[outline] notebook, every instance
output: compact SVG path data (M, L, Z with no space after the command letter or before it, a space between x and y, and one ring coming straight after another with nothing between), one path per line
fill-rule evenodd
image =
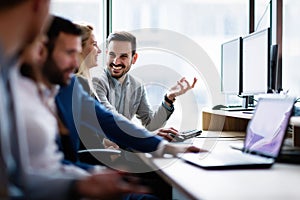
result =
M272 166L280 152L285 136L286 131L292 111L295 100L294 98L261 98L257 104L254 114L247 127L246 136L244 140L244 146L241 151L230 149L228 151L224 152L217 151L217 152L212 151L205 156L201 153L195 154L191 153L187 153L181 156L181 158L190 163L206 169L224 169L257 168L268 168Z

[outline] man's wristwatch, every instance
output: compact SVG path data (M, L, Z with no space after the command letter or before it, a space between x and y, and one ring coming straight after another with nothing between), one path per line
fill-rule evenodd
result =
M174 97L173 100L170 100L167 96L167 94L165 94L164 99L166 102L172 105L173 103L176 99Z

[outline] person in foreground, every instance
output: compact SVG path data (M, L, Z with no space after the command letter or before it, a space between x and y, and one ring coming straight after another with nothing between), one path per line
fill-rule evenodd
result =
M56 179L52 177L48 174L42 175L29 174L27 170L27 165L26 143L23 138L24 131L21 126L18 105L17 92L14 87L15 81L16 67L20 53L27 44L32 42L41 31L49 12L50 0L14 0L6 1L2 0L0 3L0 91L1 95L0 102L0 188L0 199L29 199L28 190L37 193L51 191L63 196L67 192L66 188L70 185L60 178ZM50 185L55 182L55 186Z

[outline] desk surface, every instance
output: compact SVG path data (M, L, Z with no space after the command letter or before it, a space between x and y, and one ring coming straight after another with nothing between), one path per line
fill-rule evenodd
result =
M213 110L210 108L204 108L202 111L207 113L216 114L218 115L232 117L246 119L251 119L253 115L254 114L246 114L242 111L229 111L217 110ZM296 126L300 126L300 116L292 116L290 119L290 124L292 124Z
M217 110L213 110L210 108L205 108L201 111L203 112L207 112L208 113L220 115L224 116L240 118L247 119L251 119L253 114L246 114L242 112L244 111L231 111Z
M189 164L178 158L146 158L146 155L143 159L150 165L155 168L159 168L158 172L164 179L190 198L193 199L290 199L300 199L300 192L298 188L300 184L300 165L275 163L270 169L224 170L206 170ZM224 138L220 141L216 141L213 137L208 139L198 138L193 141L194 145L201 147L209 140L214 140L215 146L212 146L211 151L223 149L233 142L241 142L241 140L235 139Z

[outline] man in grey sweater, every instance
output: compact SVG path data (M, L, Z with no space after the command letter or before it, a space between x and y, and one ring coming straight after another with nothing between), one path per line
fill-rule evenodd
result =
M149 105L145 89L142 83L135 77L128 73L132 65L136 62L138 55L136 52L136 37L128 32L122 31L120 32L116 32L109 35L106 42L107 53L106 68L104 72L98 77L93 78L93 86L101 103L110 110L121 114L130 120L136 115L141 121L143 126L150 131L160 130L156 133L168 140L174 139L168 133L178 134L177 130L172 128L164 129L158 129L164 126L166 122L174 111L173 103L176 99L176 97L182 95L195 86L197 80L196 77L191 85L184 77L177 84L168 91L161 104L154 112Z

